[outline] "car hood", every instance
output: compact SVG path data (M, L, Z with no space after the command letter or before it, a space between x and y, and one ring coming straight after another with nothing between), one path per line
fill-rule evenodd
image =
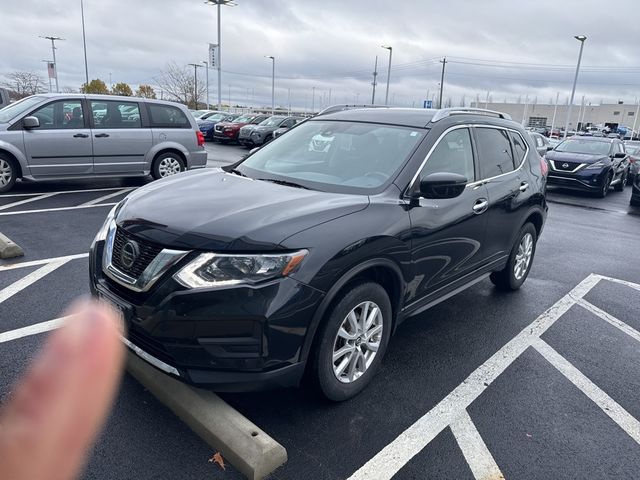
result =
M0 131L5 131L9 128L10 124L8 123L0 123Z
M264 133L267 132L272 132L281 127L275 126L256 126L253 131L256 132Z
M567 152L561 152L553 150L548 152L545 156L547 160L556 161L561 161L579 163L592 164L604 159L608 159L607 155L598 154L596 155Z
M145 240L179 250L241 251L263 251L279 249L282 241L298 232L366 208L370 202L367 196L329 193L284 186L227 173L218 168L185 173L141 187L127 197L116 218L118 226Z

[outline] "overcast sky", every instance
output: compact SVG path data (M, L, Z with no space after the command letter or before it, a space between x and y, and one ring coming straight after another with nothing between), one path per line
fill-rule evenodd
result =
M444 95L458 105L464 94L467 104L478 96L484 102L488 91L493 101L536 99L545 104L559 92L561 104L567 101L580 45L572 36L582 34L587 36L575 103L579 103L584 94L590 103L624 101L632 104L640 94L640 42L637 0L621 0L611 3L590 1L436 0L237 0L238 6L222 8L223 99L226 103L231 85L231 102L269 105L271 92L271 62L264 55L276 56L276 103L286 107L289 89L293 106L310 108L313 86L316 108L326 103L331 89L331 103L370 103L373 62L378 55L378 85L375 103L384 103L388 52L379 46L392 45L393 51L389 101L402 106L420 105L439 90L442 57L447 56ZM118 82L155 84L159 74L170 60L182 65L207 59L207 44L216 42L216 8L205 5L203 0L85 0L89 77ZM16 70L41 72L44 78L47 66L41 61L51 59L50 43L38 35L56 35L67 39L58 43L57 57L60 86L77 89L84 81L80 0L4 0L0 12L0 76ZM211 101L216 101L217 71L209 70ZM199 69L199 78L204 78L204 69Z

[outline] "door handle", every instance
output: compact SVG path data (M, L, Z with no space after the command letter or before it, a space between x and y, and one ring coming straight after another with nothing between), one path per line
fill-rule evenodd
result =
M487 210L488 206L488 201L485 199L480 199L476 200L476 201L472 208L475 214L481 214L483 213Z
M100 133L95 135L96 138L104 138L109 137L109 134L104 133Z
M83 133L73 134L74 139L75 138L87 138L90 136L87 134Z
M522 182L522 183L519 188L520 192L525 192L528 188L529 184L526 182Z

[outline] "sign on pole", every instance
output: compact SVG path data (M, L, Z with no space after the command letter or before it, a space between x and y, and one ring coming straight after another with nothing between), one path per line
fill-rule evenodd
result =
M430 109L431 109L433 105L433 101L431 100L424 100L423 107L423 108Z
M217 62L218 54L218 45L216 44L209 44L209 66L213 68L218 68L218 60Z
M50 78L56 78L55 63L53 62L47 62L48 76Z

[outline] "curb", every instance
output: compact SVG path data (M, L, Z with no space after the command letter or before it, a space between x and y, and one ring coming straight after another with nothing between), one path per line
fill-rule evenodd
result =
M0 234L0 259L6 259L23 256L24 252L22 248L16 244L10 239L1 233Z
M221 452L222 456L238 470L251 480L261 480L287 461L286 449L212 392L187 385L158 370L128 350L127 355L127 370L135 378L183 421L212 448Z

